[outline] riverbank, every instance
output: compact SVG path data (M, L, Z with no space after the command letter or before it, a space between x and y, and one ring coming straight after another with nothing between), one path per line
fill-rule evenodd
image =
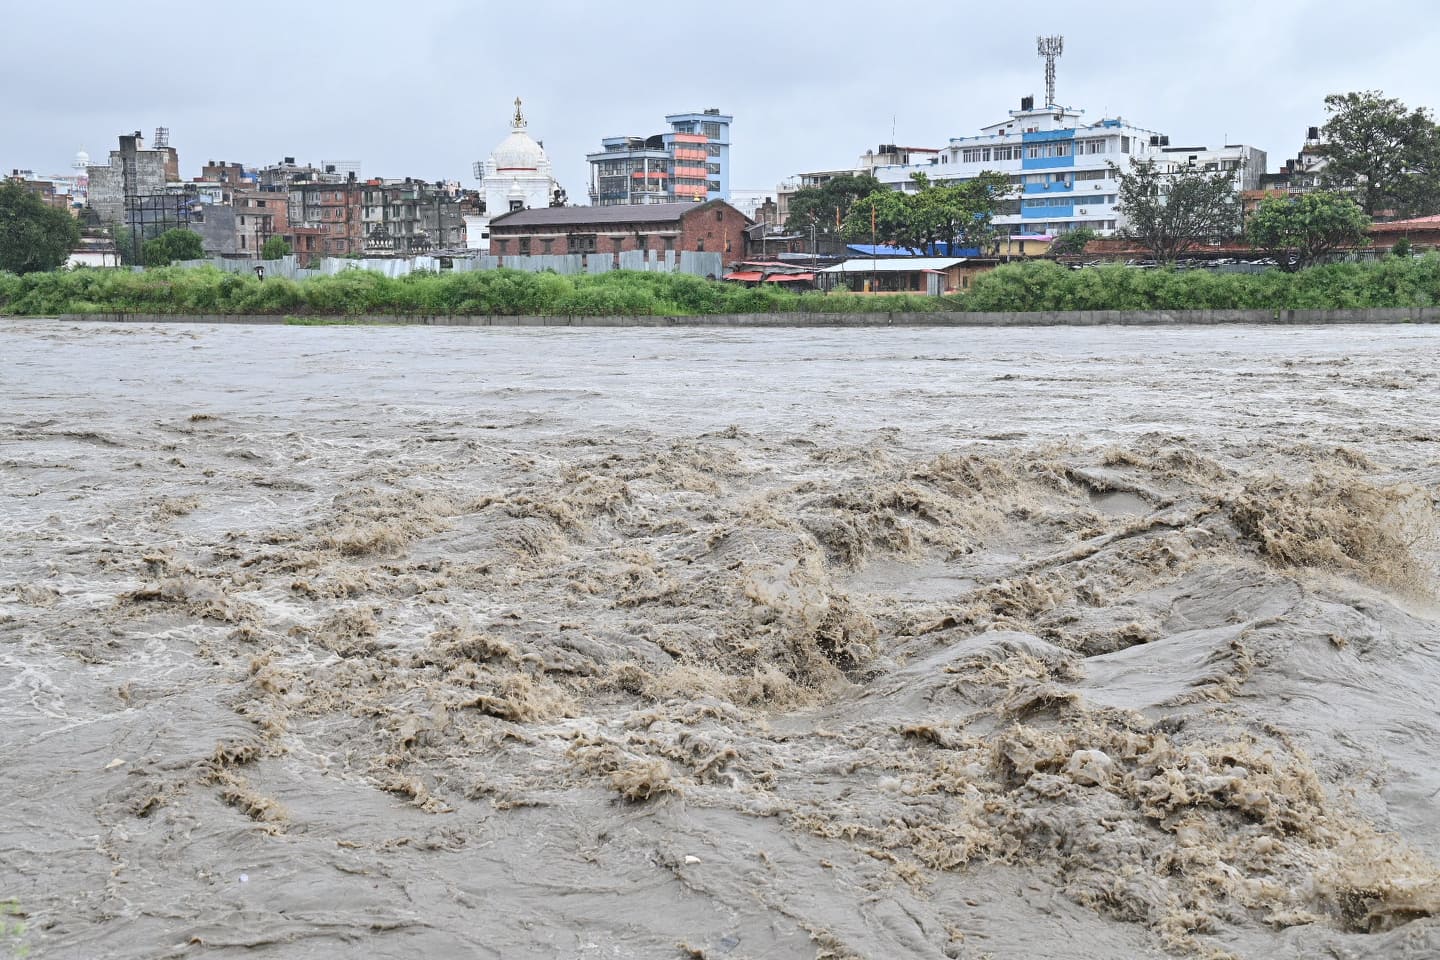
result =
M143 271L89 270L19 276L0 274L0 315L39 317L79 315L103 318L232 318L241 322L378 322L551 325L892 325L899 323L990 325L999 324L1413 322L1440 306L1440 256L1416 259L1389 258L1369 263L1336 263L1294 273L1228 274L1196 269L1142 269L1116 265L1073 270L1051 261L1008 264L978 275L964 293L939 297L903 293L878 295L842 291L793 293L763 283L752 287L676 274L618 271L597 275L573 276L508 269L414 273L397 279L360 269L295 281L229 274L210 267Z
M1004 312L946 311L942 312L717 314L693 316L532 316L364 315L302 316L198 314L113 313L62 314L50 319L72 322L334 326L394 325L412 326L593 327L875 327L898 326L977 327L1078 326L1160 326L1426 324L1440 323L1440 307L1316 310L1115 310Z

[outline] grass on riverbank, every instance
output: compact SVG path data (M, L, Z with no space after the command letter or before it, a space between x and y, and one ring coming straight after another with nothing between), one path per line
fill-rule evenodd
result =
M1137 269L1118 265L1072 270L1048 260L1004 266L977 277L964 299L964 310L1005 312L1128 310L1285 309L1345 309L1423 307L1440 304L1440 258L1432 253L1423 258L1386 258L1372 262L1327 264L1295 273L1272 270L1256 274L1230 274L1207 270Z
M683 275L630 272L575 277L507 270L460 273L419 273L398 279L360 270L299 281L223 273L213 268L152 270L143 273L90 269L19 276L0 274L0 314L38 316L87 313L269 315L305 323L307 318L374 316L700 316L718 314L929 312L940 310L1015 312L1090 310L1308 309L1422 307L1440 304L1440 258L1432 254L1421 259L1389 258L1370 263L1331 264L1296 273L1224 274L1201 270L1142 270L1116 266L1072 270L1047 260L1007 265L976 278L970 291L961 297L883 296L795 293L765 287L749 288Z
M796 294L768 288L747 288L686 275L634 272L573 276L507 270L434 274L427 271L396 279L360 269L296 282L281 278L259 279L207 268L150 270L143 273L91 269L17 276L0 274L0 313L37 316L84 313L122 313L317 316L377 315L404 316L529 315L562 316L696 315L731 313L925 311L955 308L953 304L922 296L873 297L847 294Z

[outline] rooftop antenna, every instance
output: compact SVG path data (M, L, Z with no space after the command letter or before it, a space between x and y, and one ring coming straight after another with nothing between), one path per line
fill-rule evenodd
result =
M1037 53L1047 61L1045 73L1047 96L1046 103L1047 107L1055 105L1055 61L1063 54L1063 36L1057 35L1048 37L1037 37Z

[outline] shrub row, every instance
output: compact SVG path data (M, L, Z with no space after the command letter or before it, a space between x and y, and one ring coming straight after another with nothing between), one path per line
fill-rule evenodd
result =
M397 279L361 269L298 281L276 278L264 280L204 267L150 270L143 273L89 269L19 276L0 274L0 313L40 316L78 313L236 314L344 316L362 314L395 315L551 315L558 316L699 315L726 313L913 311L955 308L924 296L873 297L844 294L797 294L765 287L750 288L683 275L640 272L571 276L510 270L447 273L421 272Z
M1389 258L1370 263L1330 264L1295 273L1225 274L1202 270L1143 270L1111 265L1075 271L1046 260L1007 265L977 277L967 295L944 298L803 293L714 282L687 275L635 272L574 276L507 270L453 273L422 272L398 279L359 269L300 281L224 273L214 268L153 270L145 272L85 269L18 276L0 273L0 314L41 316L72 313L238 314L315 316L392 315L598 316L800 312L920 312L940 310L1015 312L1084 310L1321 309L1430 306L1440 304L1440 258L1432 254L1421 259Z
M1116 265L1073 270L1047 260L1003 266L976 278L964 301L967 310L1007 312L1122 310L1257 309L1327 309L1421 307L1440 304L1440 258L1432 254L1421 259L1387 258L1373 262L1328 264L1293 273L1272 270L1256 274L1228 274L1209 270L1137 269Z

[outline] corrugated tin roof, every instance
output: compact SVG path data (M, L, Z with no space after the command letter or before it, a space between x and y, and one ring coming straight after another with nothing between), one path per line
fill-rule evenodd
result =
M491 220L491 226L540 226L672 222L677 221L682 215L698 209L708 209L725 201L716 200L703 203L687 202L687 201L651 204L623 204L599 206L550 207L507 212Z
M935 258L915 257L913 258L878 259L853 259L822 270L827 273L850 273L938 271L942 271L966 262L966 258Z

